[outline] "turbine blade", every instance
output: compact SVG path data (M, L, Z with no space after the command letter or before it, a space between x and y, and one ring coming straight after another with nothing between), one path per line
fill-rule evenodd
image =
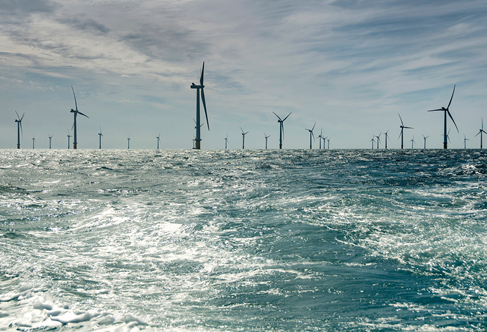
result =
M428 112L439 111L443 111L443 109L436 109L432 110L428 110Z
M449 110L449 108L451 104L455 90L455 84L454 87L450 101L446 109Z
M447 112L449 116L455 125L455 126L457 130L457 132L459 132L458 128L450 112L449 111L448 109Z
M480 135L482 131L479 131L475 136L475 137L479 135L479 133Z
M399 119L400 117L401 125L404 126L402 119L399 113L398 112Z
M206 104L205 99L204 90L202 87L201 92L201 97L204 108L206 120L208 128L208 130L210 130L208 117L207 114ZM203 70L204 68L204 62L203 64Z
M78 115L79 114L88 118L90 118L88 116L78 111Z
M316 123L317 122L315 122L311 130L313 131L315 127Z
M415 129L412 127L405 127L403 128L410 129Z
M20 120L20 117L18 113L16 112L18 111L15 111L19 120Z
M281 121L284 121L290 116L292 112L291 111L288 115L288 116L285 117L284 120Z
M481 129L482 128L483 131L483 118L481 118L482 125Z
M242 128L240 126L239 128L241 129L242 133L244 132Z
M203 63L201 73L200 81L200 85L203 85L204 77L204 61Z
M282 120L275 112L271 112L274 113L278 118L278 119L282 121Z
M72 88L73 93L75 102L76 111L78 111L77 104L77 102L74 89L73 86L71 86Z

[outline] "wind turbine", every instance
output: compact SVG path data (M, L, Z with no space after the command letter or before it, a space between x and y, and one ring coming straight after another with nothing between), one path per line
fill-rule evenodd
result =
M101 125L100 128L100 132L98 133L99 137L99 149L103 148L102 147L102 139L103 133L102 135Z
M317 138L319 139L319 148L321 151L321 139L323 138L322 133L322 127L321 130L320 134Z
M464 133L464 149L466 149L466 141L470 140L466 138Z
M33 138L32 137L33 143L33 150L35 147L35 134Z
M388 131L387 131L384 133L385 137L385 149L389 148L387 147L388 135Z
M398 114L400 118L401 124L400 129L401 127L401 131L399 136L401 139L401 149L403 149L403 129L413 129L412 127L408 127L404 126L402 119L399 113Z
M380 137L382 133L381 132L378 136L374 136L377 138L377 149L381 148L380 147Z
M310 135L310 149L312 149L312 139L314 139L314 136L313 131L316 124L316 122L315 122L312 128L313 129L309 129L305 128L305 130L309 131Z
M69 129L68 131L68 136L67 134L68 142L68 149L70 149L70 137L72 137L69 132Z
M16 124L17 122L18 132L18 138L17 149L20 149L20 137L21 131L23 135L22 126L22 124L21 123L25 114L25 112L21 118L17 112L18 111L15 111L17 115L18 119L15 120Z
M481 129L479 129L479 132L474 136L478 136L480 133L480 149L484 148L483 147L482 142L482 137L483 133L486 133L487 134L487 132L484 131L483 128L483 118L481 118L482 124Z
M328 144L328 150L330 147L329 148L330 143L330 138L327 138Z
M74 121L73 125L74 131L74 136L73 149L77 149L77 122L76 124L77 115L79 114L88 118L90 118L89 117L81 112L78 111L77 103L75 93L73 86L71 86L72 88L73 93L74 97L76 110L71 109L70 113L71 112L74 113Z
M228 137L228 132L227 135L224 139L225 143L225 149L227 149Z
M206 107L203 81L204 83L204 61L203 64L200 79L200 84L196 86L193 82L190 89L196 89L197 91L196 102L196 132L195 145L195 149L200 149L200 145L201 139L200 129L202 125L200 125L201 121L200 120L200 89L201 91L201 100L203 104L206 118L206 121L208 126L208 130L210 130Z
M374 135L371 140L371 146L372 144L371 149L374 149L374 141L375 143Z
M242 149L244 149L245 136L248 132L248 131L246 132L245 133L241 127L240 128L242 132L242 139L243 137L242 145Z
M49 142L49 149L51 149L51 140L53 136L54 135L50 135L48 132Z
M161 133L159 131L159 135L156 137L157 141L157 150L159 150L160 142L160 137Z
M292 112L287 115L283 120L274 112L273 112L278 118L278 122L280 125L280 134L279 145L279 149L282 149L282 143L284 135L284 131L283 122L290 116Z
M426 139L430 136L426 136L426 137L423 135L422 135L424 139L424 149L426 149Z
M127 137L128 145L128 149L130 149L130 137Z
M268 139L271 135L269 135L267 136L264 131L265 141L265 149L267 149L267 145Z
M415 141L414 140L414 135L413 138L411 140L412 145L412 149L414 149L414 145Z
M446 108L442 107L443 108L433 110L429 110L428 112L439 111L443 111L444 113L444 144L443 148L446 149L447 149L447 114L451 119L459 133L458 128L449 110L449 108L451 104L455 90L455 84L454 87L449 104L448 105Z

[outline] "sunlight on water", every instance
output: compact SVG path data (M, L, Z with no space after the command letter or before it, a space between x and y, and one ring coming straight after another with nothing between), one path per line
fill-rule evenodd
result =
M385 151L349 150L242 151L62 150L9 151L3 150L0 164L0 329L32 330L74 328L81 330L273 330L482 330L486 328L487 295L486 222L487 217L486 156L482 150Z

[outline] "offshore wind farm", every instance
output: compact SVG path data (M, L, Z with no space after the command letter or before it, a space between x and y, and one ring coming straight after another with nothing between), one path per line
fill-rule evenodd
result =
M0 12L0 109L0 330L38 331L482 331L487 329L487 209L487 149L483 149L483 119L487 102L486 63L487 3L478 0L413 2L397 1L271 1L80 1L5 1Z

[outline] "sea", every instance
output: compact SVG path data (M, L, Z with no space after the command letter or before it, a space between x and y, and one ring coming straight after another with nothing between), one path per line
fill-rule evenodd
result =
M4 150L0 151L0 330L5 331L452 331L487 331L487 152L480 150L411 150Z

